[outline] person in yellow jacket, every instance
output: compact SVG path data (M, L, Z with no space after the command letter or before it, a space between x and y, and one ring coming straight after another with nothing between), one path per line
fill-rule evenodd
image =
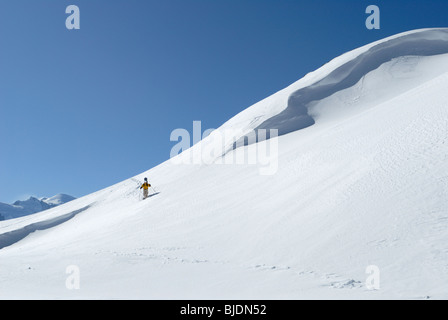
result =
M143 189L143 199L146 199L148 197L149 193L149 189L151 186L148 182L147 178L144 178L144 182L141 186L140 189Z

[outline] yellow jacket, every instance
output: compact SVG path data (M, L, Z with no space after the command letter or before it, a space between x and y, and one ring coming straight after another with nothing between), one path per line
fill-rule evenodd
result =
M144 182L140 188L140 189L144 188L142 189L148 190L151 185L149 183L145 182Z

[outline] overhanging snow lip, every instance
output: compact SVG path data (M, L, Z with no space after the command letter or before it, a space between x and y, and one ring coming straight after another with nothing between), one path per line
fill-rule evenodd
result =
M316 122L308 112L310 103L322 100L338 92L353 86L366 75L370 72L380 67L381 65L401 56L431 56L448 53L448 29L429 29L418 32L409 34L382 42L372 47L352 60L348 61L337 68L321 79L309 86L300 89L292 93L288 100L288 106L280 113L266 120L255 129L278 129L278 136L282 135L309 127Z
M93 204L91 204L77 210L72 211L68 213L57 217L42 221L30 224L18 229L1 234L0 235L0 250L4 248L12 245L20 241L26 237L30 234L34 232L48 229L56 226L68 221L80 213L85 211L92 207Z
M268 130L273 129L278 129L278 136L283 135L313 126L317 122L309 113L310 103L322 100L342 90L352 87L366 75L370 72L377 69L383 64L402 56L433 56L448 53L448 28L426 28L406 32L383 39L352 51L333 59L331 63L344 56L366 48L363 52L359 53L352 59L337 65L325 75L289 94L286 108L279 113L268 118L252 130L256 135L256 139L247 139L247 135L243 135L236 138L224 153L225 154L239 147L254 143L260 140L257 133L260 129ZM245 140L252 141L245 144ZM318 68L313 74L322 68Z

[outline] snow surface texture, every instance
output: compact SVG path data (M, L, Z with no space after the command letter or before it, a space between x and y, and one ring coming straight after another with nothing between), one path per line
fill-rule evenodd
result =
M40 212L71 201L75 199L74 197L64 194L59 194L49 198L44 198L38 199L34 197L30 197L28 200L22 201L15 201L13 205L2 203L0 203L0 220L12 219Z
M184 153L140 175L79 199L35 215L0 222L0 298L128 299L448 299L448 160L448 29L427 29L409 32L376 42L343 55L285 89L243 111L216 130L238 129L241 134L225 140L226 157L257 152L257 148L269 141L236 148L235 141L255 128L278 128L278 169L274 175L260 175L258 165L245 164L231 165L220 164L218 154L213 162L205 165L179 164L177 160L202 152L201 145L212 142L214 133ZM138 183L147 176L159 194L140 202ZM375 291L367 286L369 265L379 271ZM79 289L70 290L67 281L71 270L78 270Z

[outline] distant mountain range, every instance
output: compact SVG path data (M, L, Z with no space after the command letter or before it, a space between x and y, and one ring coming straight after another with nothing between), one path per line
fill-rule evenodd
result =
M46 210L68 202L73 200L77 198L64 194L59 194L49 198L44 197L39 199L31 196L28 200L22 201L17 201L12 204L0 203L0 221L5 220L12 219L32 214Z

